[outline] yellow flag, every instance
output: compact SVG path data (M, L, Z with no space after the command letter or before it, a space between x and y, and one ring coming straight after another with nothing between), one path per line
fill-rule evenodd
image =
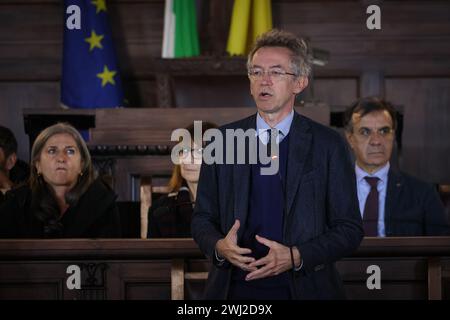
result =
M231 55L241 55L245 54L247 43L247 37L250 14L251 0L235 0L234 2L229 34L227 45L227 52Z
M253 14L252 18L253 26L253 38L250 45L255 41L258 36L272 29L272 19L271 0L253 0Z
M243 55L247 54L258 36L272 29L272 17L271 0L235 0L234 2L229 35L227 45L227 52L231 55Z

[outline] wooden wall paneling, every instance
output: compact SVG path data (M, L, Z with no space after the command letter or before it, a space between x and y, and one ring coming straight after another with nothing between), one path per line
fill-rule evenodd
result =
M0 300L13 300L17 299L36 300L128 300L149 300L170 299L170 261L164 260L142 261L111 261L107 263L104 272L105 284L101 279L91 286L88 280L89 274L86 269L82 269L82 290L68 290L66 283L68 276L66 270L69 265L99 265L103 261L86 260L69 260L65 262L51 263L43 261L39 262L5 263L0 263ZM97 270L97 277L101 276Z
M111 130L107 129L93 129L91 134L92 140L90 140L96 144L123 145L128 145L132 144L139 145L164 145L168 142L170 143L171 134L173 129L145 128L137 128L129 127L128 130L125 128L116 128ZM187 122L178 128L184 128L188 124L193 122Z
M250 93L250 87L249 80L243 68L242 75L216 76L185 76L173 77L173 84L175 99L173 106L178 107L189 108L203 106L210 106L215 108L236 107L255 107L254 101Z
M64 294L65 280L66 276L65 269L61 268L61 264L40 264L25 262L19 265L11 263L2 263L0 266L0 300L6 300L25 299L30 300L53 299L64 299Z
M384 97L385 92L384 87L384 76L382 72L378 70L364 70L361 75L360 80L360 89L359 96L362 97L376 96L380 97Z
M120 297L117 299L132 300L170 300L170 287L171 283L170 272L170 261L166 260L148 261L138 261L138 260L132 263L127 262L119 264L120 268L119 267L120 282L119 286L120 290Z
M115 1L110 4L110 15L109 19L114 38L115 47L118 57L120 68L125 77L142 78L153 76L154 71L150 62L152 58L156 58L161 57L161 52L163 32L164 14L164 1Z
M173 130L186 127L197 120L213 122L219 126L228 123L244 118L256 113L256 108L215 108L213 112L207 112L208 108L186 108L181 111L177 108L162 109L158 108L147 109L97 109L96 124L96 128L91 130L91 139L90 144L121 145L157 145L176 144L176 142L171 142L170 138ZM325 125L329 125L329 107L325 105L320 104L313 106L307 103L305 107L296 107L297 111Z
M450 127L450 83L450 78L387 78L386 83L386 98L394 104L403 106L404 112L403 147L400 163L400 168L411 174L419 177L424 180L434 183L449 184L450 180L450 140L444 137L449 137Z
M22 110L28 108L59 108L59 103L58 99L60 90L58 82L50 82L45 81L41 82L24 82L0 81L0 124L11 129L15 135L18 142L18 154L19 158L25 161L29 161L29 142L28 137L25 132Z
M450 297L450 258L443 258L441 262L442 262L442 295L445 299L445 297Z
M31 4L20 2L16 4L12 2L4 4L0 4L0 80L47 80L56 80L60 74L62 55L63 17L62 2L58 1L46 2L44 1Z
M156 75L157 103L158 108L169 108L175 106L173 95L175 94L172 83L170 75L166 74L159 73Z
M172 130L176 128L184 127L196 120L211 121L221 125L241 119L256 113L256 108L217 108L212 112L206 112L207 108L187 108L182 110L172 109L159 110L157 109L133 109L129 108L113 109L96 109L96 130L111 130L130 129L130 125L134 129L150 130L155 129L168 129ZM309 116L316 118L318 122L326 123L322 115L326 115L329 111L326 107L321 107L311 110L307 107L296 107L296 110L301 113L309 113ZM100 138L96 143L104 143Z
M157 86L157 78L142 79L130 78L123 78L122 80L126 103L124 105L125 107L142 108L154 108L158 106L158 99L159 89Z
M442 300L442 263L439 257L428 258L428 296L430 300Z
M171 299L171 267L174 261L181 260L185 279L195 280L199 272L206 272L211 266L192 239L154 239L150 240L132 239L62 239L57 240L0 240L0 298L5 299L91 299ZM448 237L401 237L399 238L365 238L356 252L338 262L337 267L344 281L345 288L350 299L430 299L441 290L438 282L430 283L428 276L428 259L438 259L441 271L436 273L443 285L442 298L449 299L447 288L450 263ZM66 270L69 265L92 266L90 270L82 268L82 290L67 290L66 285L67 275ZM381 290L368 290L365 285L368 277L367 267L374 264L381 268ZM200 291L188 293L187 298L199 297ZM187 290L189 281L184 281L184 294ZM97 279L92 283L87 279ZM428 293L429 288L435 291Z
M391 1L382 3L382 31L369 31L365 26L366 15L365 11L366 5L357 1L333 2L325 1L311 2L273 1L274 25L308 37L314 47L330 50L331 55L330 64L324 68L317 68L317 72L340 73L356 75L370 63L372 67L385 69L386 74L446 74L450 65L445 57L450 53L449 36L450 24L448 20L450 5L441 1L414 2ZM63 18L61 1L22 1L14 5L12 1L2 5L0 25L2 31L0 37L0 78L56 78L60 73ZM143 77L153 74L150 58L160 57L163 25L164 1L112 1L108 3L111 24L119 57L121 69L126 76ZM210 5L212 23L226 22L229 3L221 4L217 1ZM220 34L221 42L226 39L227 27L214 27L215 34Z
M427 259L410 259L406 258L402 259L386 258L382 260L375 258L372 259L368 258L363 261L354 262L351 258L337 262L337 267L343 280L347 298L351 300L366 299L370 300L375 299L383 299L387 300L394 299L425 299L427 296L427 280L426 276L427 270ZM366 282L369 275L366 271L370 265L376 265L380 267L381 273L381 290L368 290Z
M206 29L207 37L205 46L201 43L205 47L200 49L207 54L218 55L224 55L226 51L226 46L228 38L229 29L234 1L228 0L203 0L203 3L209 3L209 15L206 24L206 28L201 26L200 28L200 32Z
M274 25L310 39L312 46L330 51L330 60L328 65L322 68L316 68L315 73L319 76L333 75L350 76L355 76L368 68L382 71L387 75L445 75L449 73L450 63L447 58L450 52L450 22L448 18L450 14L450 7L447 2L437 1L418 2L408 1L396 1L382 2L380 6L382 13L382 21L381 30L371 31L366 28L366 20L368 16L365 12L368 5L361 1L312 2L274 1L273 5Z
M158 107L168 108L169 107L209 107L254 106L253 100L249 93L249 82L246 74L245 59L241 57L228 58L224 57L213 57L196 57L189 59L154 59L150 62L156 74L157 84L157 89Z
M115 191L118 195L118 201L132 201L133 179L132 181L133 176L137 178L142 177L151 177L154 175L165 175L170 176L173 166L169 156L142 156L140 157L121 158L116 160L114 179ZM135 191L139 193L140 189Z
M431 59L435 57L445 57L449 52L448 37L450 26L448 19L449 5L441 1L411 2L390 1L382 4L382 30L374 32L366 29L365 24L366 16L363 3L353 1L341 2L308 2L274 1L273 7L275 26L287 29L310 38L313 46L329 50L332 54L329 66L318 70L323 70L351 72L355 75L369 63L376 67L385 67L387 74L402 72L406 74L417 74L421 72L444 74L448 68L448 62L444 59ZM2 30L7 30L0 39L3 55L0 61L4 75L31 77L32 76L54 77L60 73L60 58L62 39L62 7L60 1L46 1L29 6L24 1L16 5L2 5L3 23ZM111 24L115 38L116 49L120 58L120 65L124 74L139 77L148 76L152 71L147 59L160 56L162 36L164 1L114 1L109 4ZM21 68L27 64L31 66L45 66L40 73L26 71L30 68ZM225 39L226 28L223 28L221 39ZM36 51L27 57L19 54L23 52L30 53ZM417 68L408 67L418 61ZM219 11L212 4L212 11ZM210 13L214 18L220 14Z
M325 103L330 106L331 111L342 111L353 103L359 96L359 78L315 78L314 81L314 99Z

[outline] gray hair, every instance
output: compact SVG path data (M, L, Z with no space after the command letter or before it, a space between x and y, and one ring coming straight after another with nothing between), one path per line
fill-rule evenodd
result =
M43 149L47 141L53 136L57 134L68 134L73 137L80 152L82 164L82 174L74 188L66 195L66 202L71 203L76 202L81 195L86 191L94 179L94 172L90 154L86 144L81 135L74 127L66 123L58 123L43 130L37 137L32 147L31 154L31 162L30 185L33 190L41 187L43 182L40 178L39 174L37 171L36 164L39 160Z
M258 37L253 47L248 56L247 63L247 70L250 71L253 57L257 50L264 47L283 47L288 49L292 52L291 61L291 65L296 76L303 76L308 77L311 72L311 62L309 57L306 43L303 39L299 38L293 33L276 29L272 29Z

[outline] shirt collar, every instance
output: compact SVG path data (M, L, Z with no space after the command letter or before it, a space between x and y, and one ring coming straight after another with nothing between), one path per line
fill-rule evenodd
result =
M367 176L372 177L376 177L380 179L380 181L385 182L387 181L388 174L390 166L390 162L387 162L386 165L374 173L370 174L365 171L361 168L355 163L355 170L357 181L360 182Z
M281 136L284 137L289 133L291 125L293 120L294 114L294 110L292 109L290 113L281 121L274 127L279 130ZM260 115L258 111L257 115L256 126L257 135L262 135L260 134L264 132L271 128Z

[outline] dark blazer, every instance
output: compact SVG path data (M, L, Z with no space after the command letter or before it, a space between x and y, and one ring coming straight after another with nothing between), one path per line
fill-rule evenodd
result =
M298 272L291 271L290 282L291 294L296 299L335 299L344 297L343 287L334 262L352 253L359 245L363 237L363 232L354 185L351 179L352 169L344 141L338 133L307 118L295 113L289 134L289 142L286 191L286 213L284 217L283 244L289 246L297 246L303 260L303 268ZM247 164L232 165L226 164L209 164L203 163L201 170L196 203L192 224L192 234L203 253L214 260L214 253L216 242L227 234L237 218L241 221L241 227L238 232L238 244L245 227L248 214L251 166ZM225 299L228 294L232 266L228 264L221 265L214 263L208 277L205 294L207 299ZM223 134L228 129L247 129L256 127L256 113L255 115L220 128Z
M29 174L30 170L28 164L25 162L19 159L17 159L17 161L13 168L9 171L9 178L13 185L12 189L14 189L26 184L29 178ZM0 205L5 199L6 201L6 196L0 190Z
M395 170L391 168L388 175L388 184L386 193L385 210L385 224L386 236L437 236L450 235L450 230L442 202L440 200L437 192L433 186L404 173Z
M77 204L67 209L62 218L57 221L59 231L49 236L45 229L48 228L48 223L44 223L36 217L31 207L32 191L27 185L7 192L7 200L0 205L0 238L45 238L49 237L60 238L111 238L120 237L121 233L118 208L115 202L116 196L112 190L98 178L91 185L85 193L80 198Z
M178 193L171 195L163 196L154 202L154 204L149 208L148 217L148 238L178 238L191 237L191 223L193 211L193 203L190 198L190 191L182 189Z

